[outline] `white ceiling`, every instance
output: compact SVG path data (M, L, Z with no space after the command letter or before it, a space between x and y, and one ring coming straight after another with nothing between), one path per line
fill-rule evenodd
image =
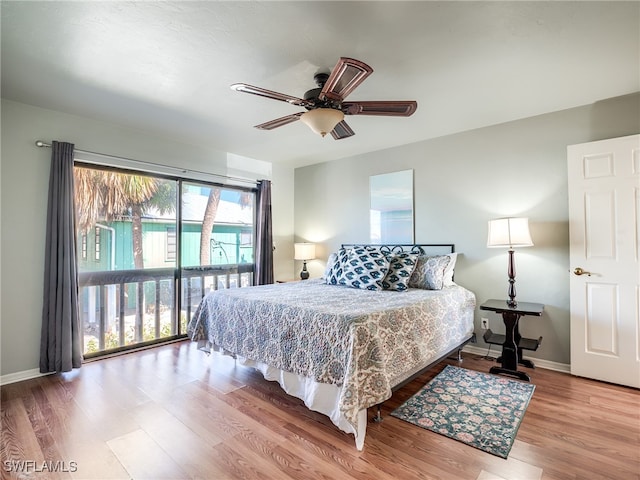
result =
M1 1L2 97L20 102L106 121L252 158L303 166L586 104L640 90L640 2L336 2L316 1L282 2L47 2ZM317 136L299 121L268 132L254 129L253 125L302 110L292 105L230 90L229 84L243 82L299 97L314 86L313 75L318 71L329 71L341 56L359 59L373 67L374 73L349 96L349 100L418 100L418 111L410 118L352 116L345 118L357 135L339 141Z

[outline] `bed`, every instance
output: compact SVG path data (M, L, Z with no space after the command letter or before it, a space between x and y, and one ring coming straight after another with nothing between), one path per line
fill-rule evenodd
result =
M355 436L356 449L362 450L366 433L368 407L378 406L392 395L393 391L448 355L462 348L473 336L474 294L456 283L440 264L455 262L454 245L445 245L450 253L433 255L428 252L431 245L391 246L368 246L345 245L330 257L323 278L302 281L214 291L203 298L188 324L188 335L204 351L216 351L232 355L243 364L260 370L267 380L277 381L287 393L303 400L307 408L327 415L338 428ZM425 261L439 263L436 276L443 275L439 289L413 288L410 280L426 281L416 274ZM393 262L400 258L406 265L415 260L413 272L407 278L407 272L392 276ZM376 263L388 265L374 274ZM349 276L348 271L355 264L357 273ZM400 286L392 285L399 275Z

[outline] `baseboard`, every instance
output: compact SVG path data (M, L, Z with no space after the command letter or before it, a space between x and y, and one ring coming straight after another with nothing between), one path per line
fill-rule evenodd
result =
M52 374L58 372L41 373L38 368L19 372L13 373L0 376L0 386L25 380L27 380ZM82 362L83 364L95 361L101 360L134 352L158 347L158 344L152 344L148 345L145 345L141 347L100 356L87 359L88 358L83 358ZM188 340L186 337L182 337L164 342L162 345L164 345Z
M0 376L0 386L18 382L35 378L51 374L49 373L41 373L39 369L32 369L19 372L4 375Z
M528 357L524 356L524 358L533 361L536 367L566 373L570 373L570 365L546 360L537 358ZM487 356L487 349L467 344L463 349L463 352L466 352L482 356ZM494 351L493 354L497 357L499 355L499 351Z

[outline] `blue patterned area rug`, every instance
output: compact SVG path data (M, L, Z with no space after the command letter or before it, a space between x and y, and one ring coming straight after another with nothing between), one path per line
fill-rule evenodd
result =
M418 426L449 437L489 453L506 459L511 449L524 414L535 389L535 385L499 376L447 365L445 369L413 396L390 414L396 417Z

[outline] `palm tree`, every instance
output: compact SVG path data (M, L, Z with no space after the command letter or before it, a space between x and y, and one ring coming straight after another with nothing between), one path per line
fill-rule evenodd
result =
M211 187L207 203L203 217L200 240L200 265L211 265L210 255L211 251L211 238L216 215L219 206L221 190L219 187ZM249 192L241 192L239 201L242 209L252 204L252 196Z
M207 203L203 217L200 240L200 265L210 265L210 250L211 252L210 242L214 223L220 200L221 189L218 187L212 187L210 191Z
M74 167L75 195L75 202L77 210L77 222L79 231L88 231L97 222L101 220L109 221L121 215L131 214L134 264L136 269L144 269L142 238L142 217L150 207L154 207L162 213L170 212L175 210L176 187L174 182L164 181L153 177L79 167Z

